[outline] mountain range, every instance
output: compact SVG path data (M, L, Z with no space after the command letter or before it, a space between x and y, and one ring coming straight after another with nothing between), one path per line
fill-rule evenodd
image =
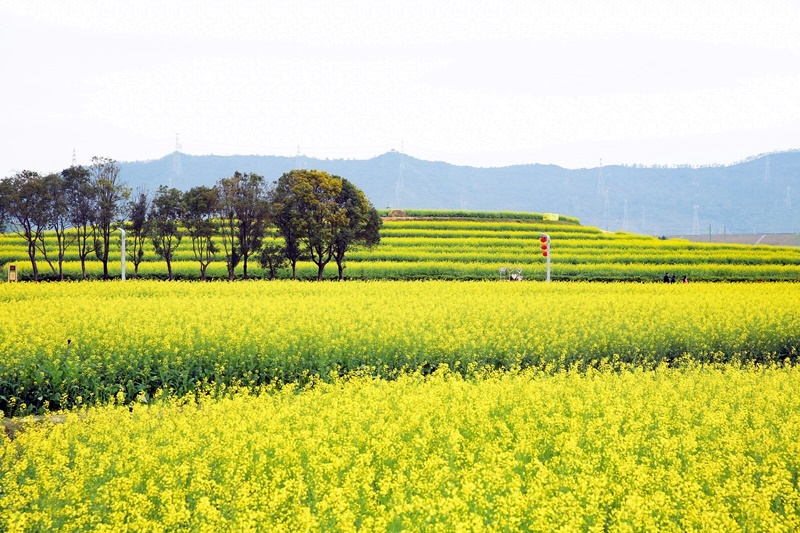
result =
M418 159L394 150L367 160L319 159L309 157L189 155L175 152L157 160L119 163L121 177L131 188L142 187L152 191L162 184L184 190L199 185L213 185L218 179L231 176L235 171L257 173L272 181L294 168L318 169L346 178L362 189L377 208L453 209L557 213L578 217L582 223L608 230L657 235L681 235L747 233L793 233L800 230L800 198L792 206L792 192L800 194L800 149L752 157L732 165L697 167L651 167L616 165L591 168L567 169L554 165L530 164L488 168L469 167Z

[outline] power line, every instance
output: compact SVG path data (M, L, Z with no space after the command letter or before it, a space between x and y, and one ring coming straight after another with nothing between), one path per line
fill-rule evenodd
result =
M179 134L176 132L176 137L175 150L173 154L173 172L176 176L180 177L182 174L182 165L181 154L180 152L182 148L179 138ZM172 188L172 177L170 174L169 181L169 187Z
M628 231L628 208L627 199L625 199L624 202L624 211L623 216L622 231Z

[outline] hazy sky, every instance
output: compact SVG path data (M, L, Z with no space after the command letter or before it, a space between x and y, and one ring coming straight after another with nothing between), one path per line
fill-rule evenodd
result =
M477 166L499 166L521 163L552 163L572 168L618 163L665 164L729 163L762 152L800 148L800 0L538 1L286 1L190 2L154 0L45 2L0 0L0 176L19 170L57 171L71 164L73 148L81 165L97 155L124 161L160 158L174 150L178 132L184 153L295 155L298 149L306 156L365 159L396 148L416 157Z

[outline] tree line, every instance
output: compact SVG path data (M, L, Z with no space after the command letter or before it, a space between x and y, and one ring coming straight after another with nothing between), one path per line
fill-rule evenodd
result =
M136 278L147 246L166 262L169 280L174 279L172 263L176 249L188 240L203 281L210 262L224 258L230 280L234 280L236 268L241 265L243 278L248 278L248 264L255 260L274 278L281 267L290 266L295 280L297 261L310 260L318 267L317 279L322 280L325 267L331 260L337 264L339 280L343 279L345 253L354 246L373 246L379 243L380 215L361 190L346 179L317 170L291 170L271 184L258 174L235 172L233 176L220 179L213 187L200 186L184 191L162 185L152 193L144 189L131 190L119 178L119 167L113 159L94 157L90 166L73 166L60 172L43 175L26 169L0 182L0 225L18 234L25 240L34 280L39 281L38 259L44 260L59 280L64 280L63 263L68 250L76 249L80 261L82 278L87 279L86 263L92 253L103 264L103 279L109 279L108 264L112 236L120 227L126 231L127 257L133 264Z

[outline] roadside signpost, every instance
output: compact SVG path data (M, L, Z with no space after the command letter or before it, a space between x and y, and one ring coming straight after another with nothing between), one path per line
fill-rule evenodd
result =
M543 251L542 255L546 258L546 281L549 282L551 281L550 268L550 255L551 257L550 248L551 243L550 241L550 237L548 234L540 233L541 236L540 241L542 244L541 248Z

